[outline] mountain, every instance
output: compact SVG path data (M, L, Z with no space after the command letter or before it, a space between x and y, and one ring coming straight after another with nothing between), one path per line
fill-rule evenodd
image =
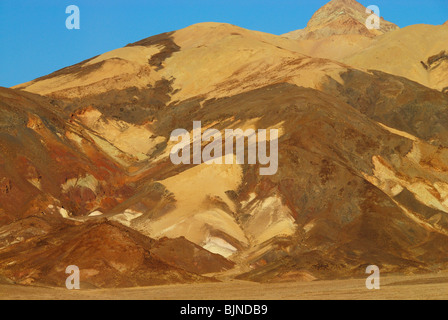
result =
M381 19L379 30L368 30L365 24L367 17L366 8L354 0L332 0L315 13L305 29L291 32L283 35L283 37L297 40L298 52L311 56L335 60L354 67L365 70L378 70L407 78L443 92L448 86L448 81L445 75L447 71L444 58L430 62L444 51L448 52L448 31L444 26L434 25L413 25L400 29L393 24Z
M293 31L283 35L288 38L295 39L320 39L335 35L360 35L366 37L374 37L398 29L398 26L379 17L380 22L379 29L367 29L366 22L372 13L368 11L366 7L354 0L332 0L317 11L312 17L308 23L306 28L302 30Z
M0 88L0 107L2 111L0 150L2 157L0 172L0 267L4 275L20 284L46 284L65 286L65 267L74 264L83 270L83 284L94 287L113 287L211 281L199 274L222 271L231 268L233 263L209 252L183 238L156 241L126 227L126 220L133 217L128 211L107 219L93 215L90 219L86 216L94 210L107 212L135 193L135 188L120 163L103 152L101 147L115 148L94 132L58 115L64 113L56 101L32 94L9 89ZM190 253L187 258L181 255L173 257L173 248ZM117 158L122 154L117 150Z
M150 37L12 88L0 88L0 160L0 274L17 283L63 285L65 265L74 264L87 272L87 287L115 287L228 280L235 278L260 282L363 277L367 265L377 264L383 272L430 272L447 269L448 211L448 97L443 90L447 51L443 51L444 26L415 26L399 29L385 22L380 34L366 33L359 25L366 9L355 1L332 1L317 12L309 23L308 36L299 40L248 30L224 23L205 23ZM260 175L261 164L173 164L169 156L176 143L169 138L173 130L182 128L192 134L194 121L201 121L201 131L212 127L224 135L226 129L278 129L278 138L267 136L262 142L278 142L278 171L272 175ZM397 64L385 64L387 57ZM210 146L204 140L200 147Z

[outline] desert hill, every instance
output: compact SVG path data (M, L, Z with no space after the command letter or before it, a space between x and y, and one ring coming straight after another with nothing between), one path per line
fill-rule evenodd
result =
M429 87L442 91L448 86L446 74L446 62L440 61L435 65L428 65L429 60L443 51L448 51L448 31L444 26L428 25L414 25L400 29L393 24L381 19L379 30L368 30L365 24L368 15L364 6L353 0L333 0L316 12L305 29L291 32L283 35L287 39L296 39L299 46L298 51L309 56L325 58L342 62L348 65L366 70L373 69L405 77Z
M365 29L365 8L354 0L334 0L316 13L300 37L271 35L221 23L205 23L147 38L10 89L1 88L0 153L0 273L17 283L59 285L65 276L63 265L79 263L89 273L89 284L98 287L134 286L167 283L212 281L236 277L256 281L301 280L363 276L366 265L378 264L384 272L428 272L447 269L448 210L448 97L445 93L447 27L418 25L401 29L383 20L379 33ZM213 128L222 133L226 129L278 129L278 172L271 176L259 175L261 164L172 164L170 132L181 127L191 132L193 121L202 121L202 130Z

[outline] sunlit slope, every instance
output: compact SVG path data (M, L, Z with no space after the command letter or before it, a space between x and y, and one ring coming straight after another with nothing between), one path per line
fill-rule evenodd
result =
M174 32L148 38L123 48L110 52L74 66L66 68L49 75L16 87L20 89L61 99L68 99L95 96L125 89L151 90L158 95L167 95L162 99L174 101L186 99L201 95L205 95L211 98L235 94L263 86L285 81L310 88L318 88L323 79L329 76L337 78L339 73L345 71L345 67L337 62L314 59L299 53L300 44L295 41L272 35L243 29L232 25L213 23L203 23Z
M243 29L229 24L205 23L168 33L150 37L11 89L0 89L0 106L5 116L0 123L2 165L0 169L0 273L19 283L60 285L62 267L73 255L89 270L91 286L134 286L150 284L213 281L211 274L220 279L240 278L258 281L307 280L364 275L366 265L378 264L384 272L429 272L447 267L448 213L448 97L444 92L446 26L414 26L399 30L387 22L381 32L360 32L363 7L353 0L337 0L316 14L310 23L314 36L297 40ZM203 131L212 127L223 135L226 129L278 129L278 170L272 175L261 175L259 164L173 164L169 155L176 142L169 139L173 130L182 128L191 134L194 121L201 121ZM93 252L97 263L81 255L85 250ZM60 257L42 262L41 256ZM337 15L339 9L349 14Z
M357 53L340 60L357 68L378 70L404 77L430 87L440 90L448 86L448 79L446 72L447 57L436 65L428 63L428 59L444 51L448 52L448 28L444 26L420 25L414 25L384 35L376 39L371 45Z

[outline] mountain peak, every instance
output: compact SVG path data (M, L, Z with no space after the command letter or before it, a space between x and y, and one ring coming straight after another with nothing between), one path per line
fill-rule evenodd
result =
M376 30L369 30L366 25L366 21L370 14L364 6L355 0L332 0L318 10L312 17L308 23L306 29L286 34L287 37L308 39L313 38L323 38L334 35L349 34L356 34L373 37L399 28L396 25L381 18L380 29Z
M361 4L355 0L332 0L319 9L320 10L324 8L349 8L357 10L365 10L365 7Z

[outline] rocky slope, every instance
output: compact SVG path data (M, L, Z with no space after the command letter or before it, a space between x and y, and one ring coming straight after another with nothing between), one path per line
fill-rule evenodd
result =
M307 30L311 36L298 40L247 30L227 24L207 23L151 37L61 70L12 89L0 88L0 107L4 116L0 119L0 273L18 283L63 285L65 265L76 264L86 273L86 285L100 287L132 286L179 282L212 281L237 277L255 281L306 280L364 275L365 265L376 264L385 272L421 272L447 269L448 231L448 96L443 93L445 67L444 26L415 26L398 30L386 21L380 35L347 26L345 15L358 22L366 8L353 1L333 1L316 13ZM260 175L260 164L172 164L169 153L176 142L170 141L170 132L181 127L191 132L194 121L200 121L204 129L279 129L278 172L271 176ZM370 66L368 56L380 56L401 60L390 73L380 58ZM334 43L334 59L328 49L337 36L347 40ZM413 39L427 41L416 48ZM433 80L416 82L414 76ZM333 15L342 8L346 14Z
M308 23L306 29L293 31L283 35L288 38L297 39L318 39L325 38L336 35L358 35L366 37L374 37L398 29L398 26L379 17L380 23L379 29L369 29L366 25L366 20L372 15L372 11L368 9L361 4L354 0L332 0L318 10L312 17Z

